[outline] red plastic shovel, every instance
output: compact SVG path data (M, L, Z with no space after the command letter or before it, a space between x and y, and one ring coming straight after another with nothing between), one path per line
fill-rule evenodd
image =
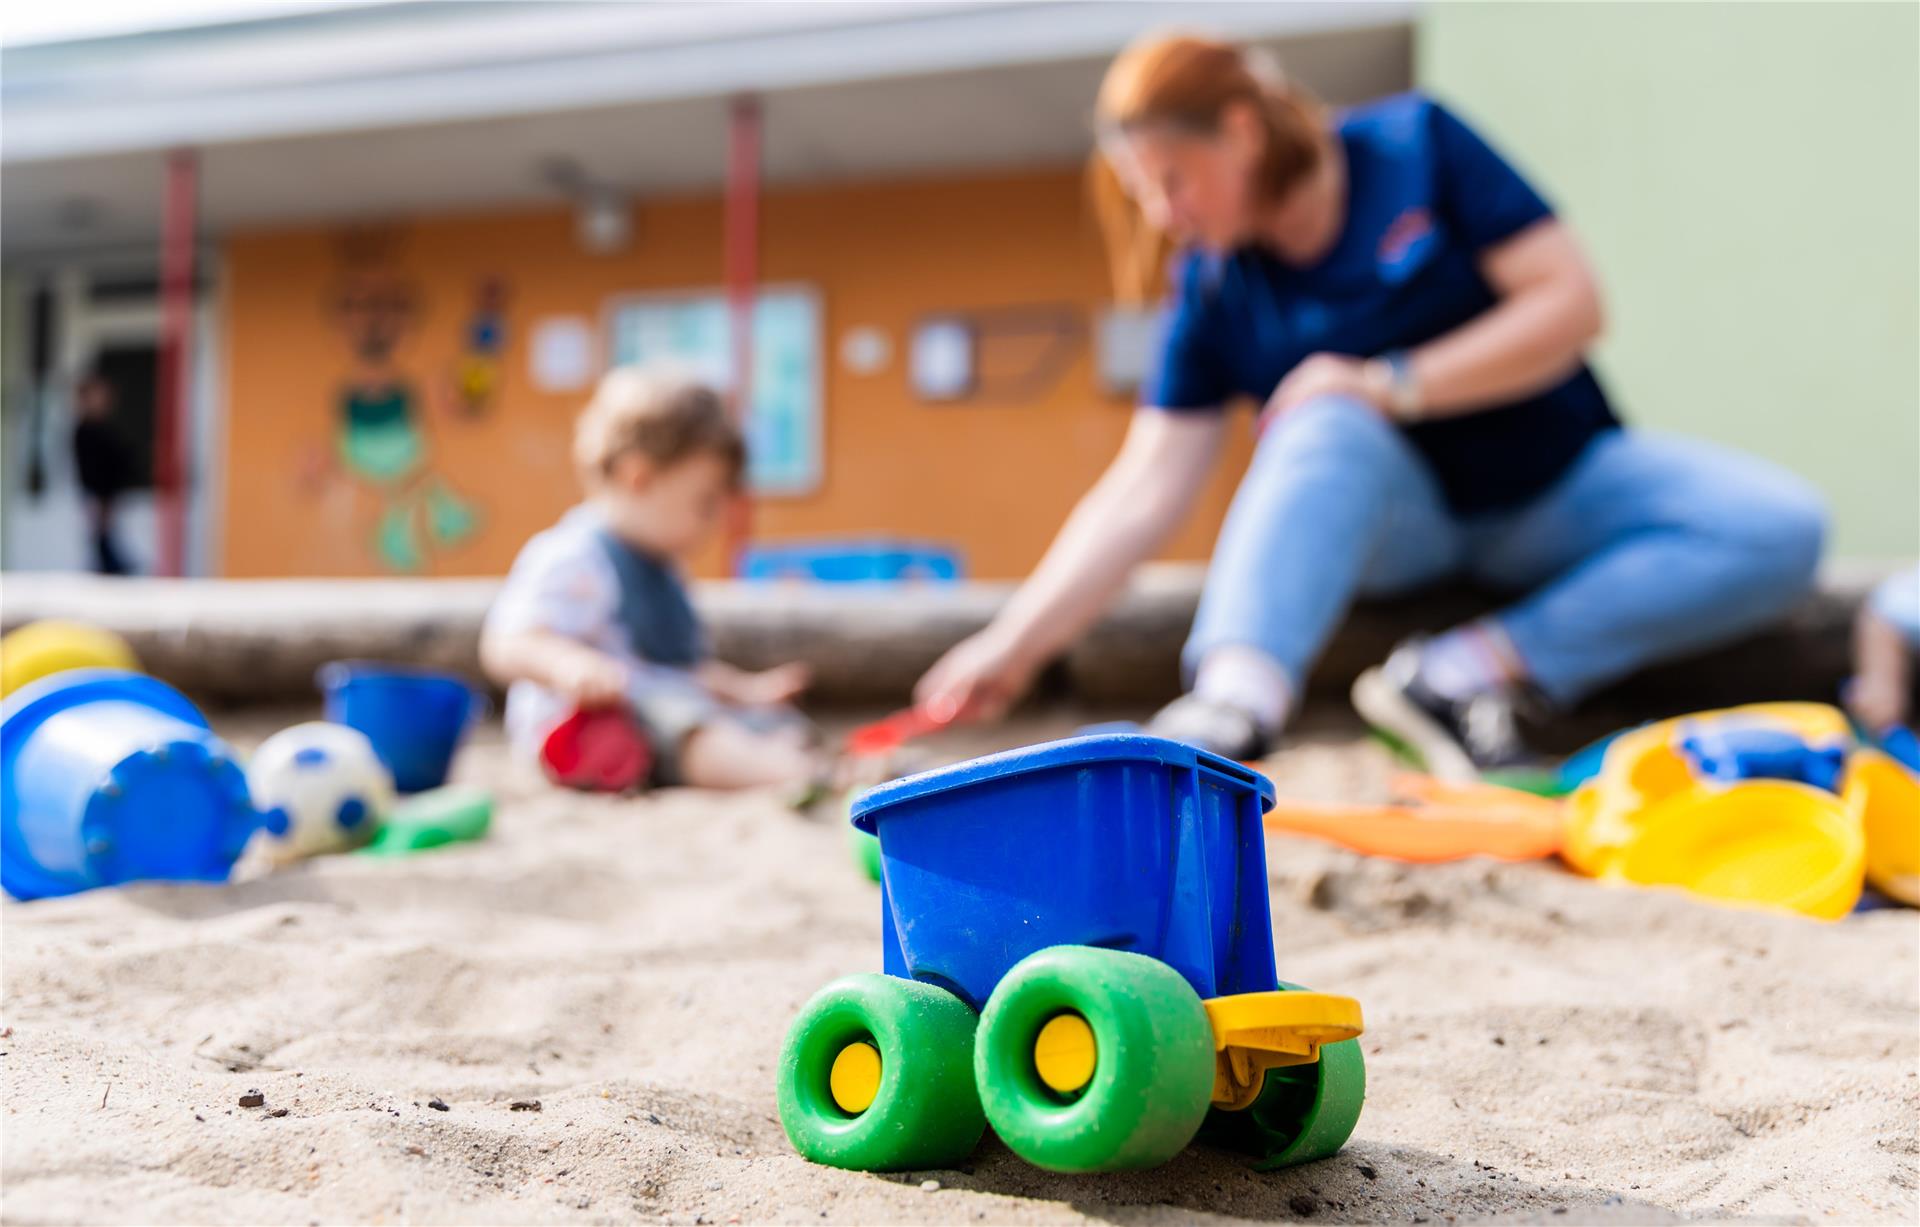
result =
M915 707L902 710L853 730L846 739L846 752L853 757L875 757L890 753L909 741L939 730L951 722L952 716L940 717L923 708Z

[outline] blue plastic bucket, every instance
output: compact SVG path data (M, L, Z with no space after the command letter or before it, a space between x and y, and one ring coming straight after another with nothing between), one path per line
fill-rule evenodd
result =
M183 695L151 677L114 670L73 670L50 677L11 694L0 711L0 887L21 900L70 894L100 886L143 880L224 881L260 821L248 800L246 780L227 746L209 731L205 718Z
M453 757L471 724L485 716L489 701L460 676L376 662L344 661L323 665L316 679L325 697L325 719L355 728L367 736L401 792L419 792L444 785Z
M857 797L851 809L854 826L879 836L882 866L884 969L890 974L937 984L979 1008L1011 965L1039 949L1058 944L1094 945L1149 955L1173 966L1204 997L1276 989L1262 815L1274 802L1272 782L1246 768L1178 742L1137 734L1113 733L1079 737L998 754L892 781Z

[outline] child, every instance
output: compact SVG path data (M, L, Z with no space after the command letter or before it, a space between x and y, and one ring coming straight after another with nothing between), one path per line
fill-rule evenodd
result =
M505 723L518 750L533 755L548 730L574 708L628 705L653 744L655 783L725 789L805 782L815 773L805 720L784 705L808 684L806 666L795 663L753 674L713 659L676 565L712 537L741 481L746 449L715 391L679 373L660 368L626 368L607 374L577 423L574 452L586 499L523 547L484 625L480 658L490 677L509 686Z
M1879 586L1861 610L1856 623L1854 645L1856 674L1846 690L1846 706L1869 733L1882 737L1892 728L1914 724L1910 703L1914 679L1913 656L1920 648L1920 566L1894 574Z

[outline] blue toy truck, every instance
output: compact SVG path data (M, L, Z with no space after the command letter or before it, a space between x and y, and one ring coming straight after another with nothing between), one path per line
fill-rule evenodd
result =
M780 1060L778 1096L782 1124L797 1151L814 1162L862 1170L929 1169L961 1163L989 1124L1010 1149L1038 1167L1073 1172L1145 1168L1167 1161L1200 1134L1277 1166L1333 1155L1356 1125L1364 1094L1360 1008L1352 999L1299 990L1275 978L1262 815L1274 802L1271 783L1254 771L1180 743L1136 734L1102 734L1028 747L896 780L867 792L852 805L853 825L878 837L883 871L884 974L851 975L831 983L809 1000L791 1026Z

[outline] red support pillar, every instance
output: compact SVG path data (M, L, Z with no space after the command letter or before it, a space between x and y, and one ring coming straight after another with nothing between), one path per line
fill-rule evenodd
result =
M185 508L186 443L191 433L192 346L197 217L197 155L191 150L177 150L168 155L162 221L161 285L162 327L158 358L154 434L154 480L157 516L157 575L178 576L184 572L186 535Z
M761 108L758 98L744 94L733 101L730 115L724 227L724 266L731 321L733 357L733 409L736 421L744 425L753 400L753 319L758 277L759 204L761 148ZM751 502L745 498L738 500L729 534L729 557L736 565L751 533Z

